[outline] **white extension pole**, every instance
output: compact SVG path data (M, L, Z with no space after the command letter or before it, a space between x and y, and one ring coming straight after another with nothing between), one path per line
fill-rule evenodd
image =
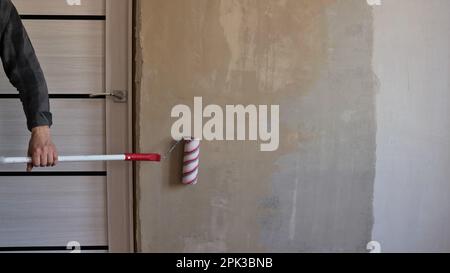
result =
M58 156L58 162L83 162L104 161L152 161L157 162L161 161L161 156L158 154L122 154L118 155L96 155L74 156ZM0 164L22 164L31 163L32 159L29 157L0 157Z

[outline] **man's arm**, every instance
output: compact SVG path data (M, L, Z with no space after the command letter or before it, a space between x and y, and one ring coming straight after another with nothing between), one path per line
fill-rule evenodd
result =
M50 128L52 124L52 115L50 111L48 92L46 81L33 47L22 23L19 14L10 0L0 0L1 19L0 28L1 26L0 54L5 72L12 84L16 87L19 92L27 120L27 127L32 133L29 148L29 154L33 159L33 163L27 167L30 171L34 165L43 167L56 165L57 156L55 147L52 142L50 132Z

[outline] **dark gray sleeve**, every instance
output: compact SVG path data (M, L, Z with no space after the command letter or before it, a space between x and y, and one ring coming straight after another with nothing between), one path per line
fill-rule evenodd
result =
M50 111L48 91L46 81L33 47L16 9L10 0L0 0L1 10L1 26L0 54L5 72L13 86L16 87L19 92L27 120L27 126L30 131L37 126L52 125L52 115Z

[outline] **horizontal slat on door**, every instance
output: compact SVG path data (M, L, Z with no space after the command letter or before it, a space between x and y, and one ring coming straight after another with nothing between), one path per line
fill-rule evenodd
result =
M51 108L54 118L54 125L52 128L53 139L61 155L104 154L106 149L105 138L105 101L100 99L90 100L62 100L56 99L51 101ZM0 99L0 156L22 156L26 155L30 133L27 131L25 119L20 101L13 99ZM36 169L36 171L106 171L105 163L99 162L88 162L86 163L68 163L60 164L54 168ZM25 166L20 165L0 166L0 171L24 171Z
M104 177L59 177L55 178L35 177L28 178L20 177L0 177L0 247L9 247L64 246L71 241L76 241L86 246L102 246L107 245L107 238L106 227L107 223L106 212L106 182Z
M69 254L73 252L69 250L65 251L42 251L38 250L34 251L2 251L0 247L0 254ZM81 251L81 254L105 254L110 253L106 250L102 250L96 251L87 250L89 251Z
M46 15L105 15L105 0L78 0L82 5L70 5L67 3L78 2L75 0L15 0L11 1L16 5L16 7L21 14Z
M104 89L104 22L100 21L56 20L24 20L25 26L32 41L46 78L50 93L60 94L65 93L86 94L96 92L102 92ZM5 94L17 93L16 89L10 84L2 69L0 69L0 93Z

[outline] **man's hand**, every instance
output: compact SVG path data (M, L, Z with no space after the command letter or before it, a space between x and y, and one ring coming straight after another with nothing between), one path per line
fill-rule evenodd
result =
M56 148L52 141L50 132L50 128L47 126L40 126L42 127L37 127L32 130L32 135L30 140L28 152L28 156L32 158L32 163L28 164L27 169L28 172L32 171L33 167L51 167L57 165L58 156Z

